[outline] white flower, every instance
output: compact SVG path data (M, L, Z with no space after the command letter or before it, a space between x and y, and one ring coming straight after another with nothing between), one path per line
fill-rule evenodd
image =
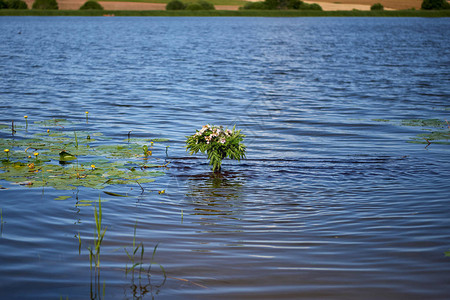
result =
M224 138L220 140L220 143L224 144L226 141Z

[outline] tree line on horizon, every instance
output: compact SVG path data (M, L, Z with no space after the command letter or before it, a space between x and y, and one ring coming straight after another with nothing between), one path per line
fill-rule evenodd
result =
M0 0L0 9L16 9L25 10L29 8L26 2L22 0ZM58 10L59 8L58 4L56 0L35 0L32 5L32 9L43 10ZM97 1L93 0L88 0L78 9L82 10L87 9L103 10L103 8Z
M252 9L267 10L284 9L307 10L322 10L321 6L315 3L311 4L306 3L300 0L263 0L265 1L253 2L249 2L244 5L243 9ZM437 10L450 9L450 5L447 0L423 0L421 7L422 10ZM369 8L373 11L380 10L384 10L383 5L379 3L375 3Z
M300 0L263 0L265 1L253 2L247 2L241 9L268 10L280 10L284 9L303 10L322 10L321 6L315 3L311 4L306 3ZM166 5L166 10L214 10L215 8L213 4L203 0L199 0L196 2L185 3L180 0L172 0ZM421 7L422 10L437 10L450 9L450 5L447 0L423 0ZM25 10L29 8L26 2L22 0L0 0L0 9L14 9ZM59 8L56 0L35 0L31 9L48 10L58 10ZM103 10L103 7L95 0L87 0L80 8L80 10ZM385 8L380 3L376 3L371 6L371 10L382 10Z

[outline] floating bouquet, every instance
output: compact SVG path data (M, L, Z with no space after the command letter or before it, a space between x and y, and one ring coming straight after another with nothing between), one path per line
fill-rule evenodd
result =
M190 136L187 136L186 147L190 152L191 155L200 152L207 154L213 171L218 173L221 169L222 160L226 157L240 161L245 155L246 146L242 142L245 135L241 134L240 130L236 130L234 126L232 130L228 129L225 129L221 126L208 125L204 126L194 134Z

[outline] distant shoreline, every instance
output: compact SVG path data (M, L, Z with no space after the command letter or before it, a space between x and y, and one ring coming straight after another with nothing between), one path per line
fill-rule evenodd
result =
M361 10L365 10L369 11L371 6L375 3L380 3L384 6L385 10L397 10L414 9L419 10L423 0L337 0L301 0L307 3L316 3L320 5L324 11L350 11L354 9ZM170 0L134 0L135 2L128 2L133 0L98 0L105 10L137 10L141 11L152 10L165 10L166 3ZM58 4L60 10L77 10L88 0L57 0ZM245 4L245 1L240 1L242 3L236 5L239 1L216 1L216 3L221 3L221 5L214 3L214 0L208 0L215 5L216 10L237 10ZM24 0L27 4L29 9L31 8L35 0ZM245 0L251 2L260 1L262 0ZM185 0L185 2L194 2L194 0Z
M30 9L26 10L6 10L0 10L0 16L117 16L153 16L168 17L172 16L185 17L427 17L450 17L450 10L429 11L419 10L401 10L379 11L312 11L290 10L240 10L236 11L224 10L196 11L184 11L148 10L143 11L137 10L34 10Z
M308 3L315 3L320 4L324 11L350 11L354 9L361 10L370 10L371 5L378 2L382 4L386 10L420 9L423 0L337 0L302 0ZM137 2L130 2L131 0L98 0L105 10L161 10L165 10L166 3L170 0L133 0ZM208 0L214 4L217 10L239 10L239 8L245 4L245 1L228 1L224 0L220 1ZM60 10L77 10L83 5L86 0L57 0L58 4ZM24 0L30 9L35 0ZM260 1L262 0L245 0L251 2ZM185 2L193 1L195 0L185 0ZM221 3L222 5L216 4Z

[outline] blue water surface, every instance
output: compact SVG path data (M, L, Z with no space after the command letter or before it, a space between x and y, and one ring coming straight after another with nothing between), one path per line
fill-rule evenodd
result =
M111 187L108 191L131 195L126 199L83 187L71 192L29 187L1 181L0 206L4 222L0 238L0 298L10 299L219 299L446 299L450 293L450 258L443 254L450 249L450 146L446 140L428 144L417 135L446 129L445 120L450 120L450 18L295 18L33 17L0 17L0 124L22 124L27 114L30 122L61 117L81 124L74 130L83 130L86 110L89 114L89 127L118 142L126 138L128 133L137 138L168 138L169 142L155 144L153 160L170 163L165 175L142 189L134 184ZM247 159L240 162L224 161L221 177L212 174L204 155L189 156L184 147L185 138L207 123L239 128L246 135ZM79 206L81 200L96 200L100 196L103 201L103 224L107 229L102 247L100 275L90 270L88 246L92 244L95 224L92 206ZM136 242L145 244L144 266L154 262L150 273L125 273L132 264L123 249L131 249L136 221ZM406 125L405 119L443 120L441 129ZM61 195L72 196L63 202L53 200ZM83 240L80 253L78 235Z

